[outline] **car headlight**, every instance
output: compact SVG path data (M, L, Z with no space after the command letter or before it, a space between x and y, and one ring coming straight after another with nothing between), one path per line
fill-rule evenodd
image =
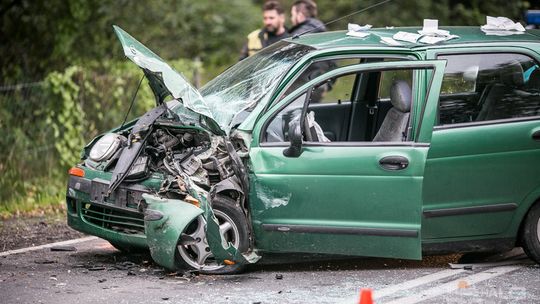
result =
M95 143L90 151L89 156L90 159L97 162L108 159L117 151L120 146L122 142L122 136L114 133L108 133L101 138Z

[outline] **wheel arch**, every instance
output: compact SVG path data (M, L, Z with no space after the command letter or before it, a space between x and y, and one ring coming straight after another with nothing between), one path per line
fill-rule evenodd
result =
M510 232L516 239L516 246L521 246L521 237L526 217L529 212L535 205L540 204L540 186L526 196L524 200L520 203L514 215L514 219L512 223Z

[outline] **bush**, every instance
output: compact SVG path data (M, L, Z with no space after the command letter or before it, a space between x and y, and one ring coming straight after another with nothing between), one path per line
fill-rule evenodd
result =
M66 170L79 161L81 151L85 144L97 135L120 125L124 119L143 73L139 68L130 62L120 62L89 63L87 67L71 66L62 71L56 71L48 74L44 81L30 84L2 87L0 93L0 126L4 132L0 139L0 215L12 214L45 206L57 205L63 202L67 177ZM143 80L128 120L135 118L155 106L155 100L146 80ZM180 59L171 62L172 66L181 71L189 78L194 72L197 64L187 60Z

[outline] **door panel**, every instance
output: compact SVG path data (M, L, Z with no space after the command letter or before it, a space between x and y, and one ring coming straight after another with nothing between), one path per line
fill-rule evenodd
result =
M423 218L423 235L425 239L487 235L501 233L507 230L513 218L513 214L518 204L524 200L528 193L540 185L540 143L533 140L532 133L540 128L540 121L505 123L438 130L433 132L431 148L428 157L425 174L424 195L424 211L456 208L483 207L486 212ZM498 205L509 206L495 211L489 207ZM515 207L510 209L512 203Z
M258 172L250 177L254 183L250 198L252 211L255 218L254 224L257 247L273 251L312 252L391 257L420 258L418 249L420 245L420 219L419 208L421 193L412 189L421 189L424 161L427 154L427 147L306 147L299 158L284 158L282 147L252 149L252 162L257 164ZM384 170L379 163L380 159L393 155L398 155L409 159L409 165L406 169L398 171ZM384 242L376 241L382 234L385 238ZM311 227L311 232L305 232L307 227ZM333 230L327 227L338 228Z
M529 194L540 186L540 143L534 140L534 132L540 129L540 99L538 82L534 81L532 75L527 76L525 71L537 69L538 61L533 55L518 48L507 48L501 49L485 48L468 54L462 49L429 52L428 56L448 60L442 86L446 94L439 102L439 119L433 132L424 177L423 214L422 233L427 242L446 241L452 237L458 241L467 238L514 238L517 227L509 227L513 223L519 223L520 219L515 219L516 210L529 208L521 205Z
M250 151L250 205L257 249L264 251L303 252L421 259L421 221L422 189L425 162L429 148L428 144L410 142L352 142L304 143L300 157L284 157L283 152L290 143L258 143L264 140L265 128L276 117L280 117L280 111L287 111L289 103L312 87L328 78L350 73L376 72L377 70L412 69L419 75L413 84L413 104L412 115L424 112L417 110L426 104L424 99L427 94L428 104L437 103L444 65L441 61L391 62L359 65L338 69L321 76L299 89L276 105L274 109L265 114L255 127L252 147ZM428 80L428 68L431 72ZM430 129L433 124L426 124ZM411 125L414 130L419 127Z

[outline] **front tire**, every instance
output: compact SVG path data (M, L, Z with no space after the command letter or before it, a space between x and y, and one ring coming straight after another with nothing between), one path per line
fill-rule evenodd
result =
M206 223L203 216L199 216L189 225L181 236L177 246L176 259L178 267L191 270L196 269L201 273L206 274L231 274L240 272L244 270L245 266L240 264L228 265L218 264L211 253L206 239L205 230ZM228 242L230 242L241 252L247 251L249 246L249 238L247 222L245 215L235 201L227 197L218 196L212 201L214 214L218 221L223 238Z
M536 203L529 211L526 216L522 232L521 239L523 248L528 257L535 261L536 263L540 264L540 203Z

